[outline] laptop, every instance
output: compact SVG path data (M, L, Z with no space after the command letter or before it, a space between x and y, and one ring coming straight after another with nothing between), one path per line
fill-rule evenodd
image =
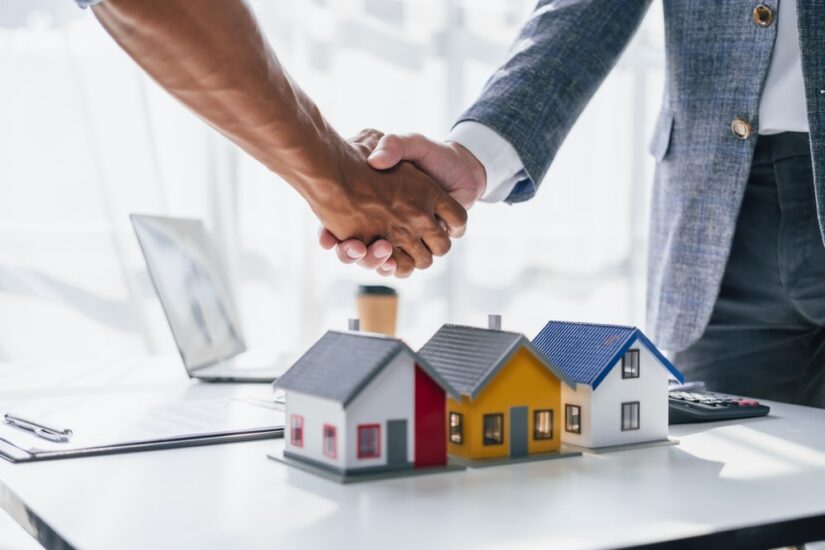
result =
M142 251L152 281L184 365L190 377L206 381L271 383L290 366L285 357L273 365L250 364L239 321L239 317L231 294L226 270L211 239L206 232L203 223L199 220L132 214L130 218Z

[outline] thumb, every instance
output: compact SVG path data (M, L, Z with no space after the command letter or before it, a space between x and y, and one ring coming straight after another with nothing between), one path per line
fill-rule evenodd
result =
M395 135L385 135L379 141L367 160L369 165L373 168L379 170L385 170L393 167L403 159L404 155L404 149L402 139Z
M368 159L368 163L375 169L383 170L391 168L403 160L409 161L420 165L432 150L433 144L430 140L419 134L397 135L392 134L381 137L375 149Z

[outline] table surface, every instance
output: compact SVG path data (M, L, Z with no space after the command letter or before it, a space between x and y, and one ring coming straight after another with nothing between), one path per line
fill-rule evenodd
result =
M658 542L819 515L825 517L825 410L772 403L772 416L748 421L672 427L681 444L350 485L341 485L285 466L266 457L283 449L282 440L263 441L15 465L0 461L0 506L47 546L72 546L83 549L140 548L407 548L461 546L480 548L616 547ZM19 365L0 365L0 405L50 392L171 391L196 396L238 395L266 398L273 396L269 385L206 384L182 379L182 370L166 360L107 366L106 389L71 375L55 390L38 389L38 377Z

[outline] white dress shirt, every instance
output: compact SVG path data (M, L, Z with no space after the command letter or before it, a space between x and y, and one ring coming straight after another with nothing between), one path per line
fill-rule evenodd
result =
M765 135L788 131L808 132L808 125L796 13L796 0L782 0L781 11L777 12L777 35L758 112L758 133ZM519 181L526 178L523 164L518 154L511 144L491 128L474 121L464 121L454 127L447 140L461 144L473 154L485 168L487 180L486 190L480 200L484 202L501 202L508 196Z
M777 17L777 35L765 84L758 110L758 133L768 135L787 131L802 132L809 132L806 106L797 21L796 0L782 0Z

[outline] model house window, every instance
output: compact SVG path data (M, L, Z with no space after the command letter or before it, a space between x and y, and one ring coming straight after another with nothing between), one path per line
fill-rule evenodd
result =
M463 444L463 415L459 413L451 412L449 414L449 442L456 444Z
M483 416L483 445L496 445L503 444L503 414L499 413L495 414L487 414Z
M632 402L622 403L621 408L621 431L636 430L640 429L640 403L638 402Z
M290 439L291 445L298 447L303 447L303 417L299 415L291 415L290 428Z
M581 434L581 406L573 405L565 404L565 429L567 432Z
M337 458L337 434L336 427L326 424L323 427L323 451L324 455L333 458Z
M534 440L548 440L553 438L553 410L536 410L534 413Z
M375 458L380 456L380 424L372 424L368 425L358 425L358 459L371 458Z
M628 350L624 355L622 359L622 378L639 378L640 366L640 357L639 350L634 349L632 350Z

